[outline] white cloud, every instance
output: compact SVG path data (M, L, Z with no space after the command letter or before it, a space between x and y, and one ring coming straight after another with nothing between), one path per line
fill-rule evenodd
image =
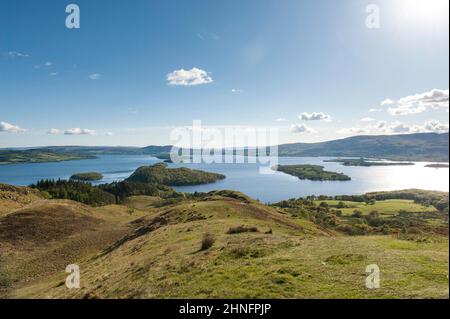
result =
M388 112L393 116L413 114L421 113L429 109L446 109L448 112L449 106L449 90L432 89L434 90L418 94L407 96L400 99L394 103L392 107L388 108Z
M390 105L396 104L395 103L395 101L391 99L388 98L381 102L381 106Z
M7 55L12 58L27 58L31 56L29 55L24 53L13 51L9 51L11 52L7 52Z
M3 122L0 122L0 132L14 133L18 133L25 132L26 130L21 128L18 126L5 122L1 121Z
M403 123L393 123L389 128L389 132L392 133L408 133L412 131L413 131L413 127L409 125L407 125Z
M214 82L212 78L208 72L195 67L190 70L183 70L185 69L176 70L168 74L167 74L166 78L169 84L175 86L192 86L206 84Z
M426 131L435 132L445 132L449 131L449 124L445 124L441 123L437 120L432 120L425 122L424 127L424 128Z
M47 67L49 67L53 65L53 63L48 61L48 63L47 61L44 65Z
M65 135L96 135L96 131L95 130L87 129L75 128L71 128L73 129L69 129L64 132Z
M279 122L287 122L289 121L285 118L277 118L276 121Z
M231 89L231 92L234 93L242 93L243 91L239 89Z
M51 135L57 135L61 134L61 130L55 128L51 128L53 129L50 129L47 133Z
M375 121L375 119L370 117L367 117L360 119L360 121L365 122L371 122Z
M89 79L93 80L97 80L101 78L102 76L102 75L98 73L93 73L95 74L90 74L89 77Z
M307 121L331 121L331 116L322 112L315 112L311 113L303 112L299 116L298 115L299 119Z
M338 131L338 133L343 134L349 135L356 134L394 134L417 133L428 133L432 132L441 133L449 131L449 124L442 123L437 120L429 120L422 124L406 124L402 122L397 121L389 123L385 121L379 121L373 125L369 125L365 127L359 127L345 128Z
M291 132L296 133L315 133L317 132L313 129L303 124L295 124L291 126Z

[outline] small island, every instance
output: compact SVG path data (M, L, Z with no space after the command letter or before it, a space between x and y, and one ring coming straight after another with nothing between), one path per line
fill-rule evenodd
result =
M103 175L99 173L95 172L90 172L86 173L79 173L75 174L70 177L70 180L75 181L96 181L101 180L103 179Z
M429 164L424 166L427 168L449 168L449 164Z
M350 181L351 179L350 177L342 173L333 172L325 171L323 166L315 165L279 165L272 168L277 171L278 171L297 177L302 180L321 181Z
M342 165L347 166L362 166L366 167L377 166L410 166L415 165L414 163L410 162L392 162L374 161L363 158L359 158L361 159L338 159L324 160L324 162L331 162L342 163Z
M137 169L130 177L125 180L126 182L143 183L157 184L169 186L180 186L197 185L213 183L226 178L224 175L220 174L185 168L168 168L166 163L159 163L152 166L144 166Z

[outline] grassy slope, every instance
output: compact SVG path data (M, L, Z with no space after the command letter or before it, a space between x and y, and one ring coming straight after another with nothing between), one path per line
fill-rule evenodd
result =
M437 236L426 242L407 241L388 236L347 237L327 232L305 220L293 218L274 209L252 201L224 197L218 194L197 202L185 202L162 208L155 208L161 203L157 198L141 196L130 198L125 206L110 206L88 210L92 216L117 222L123 226L129 226L128 237L113 249L105 251L97 246L91 253L75 258L80 263L82 274L82 290L67 290L63 284L66 276L63 266L48 277L14 287L9 293L8 297L38 297L79 298L83 297L118 298L222 298L226 297L245 298L263 297L274 298L448 298L448 238ZM381 267L382 290L365 289L365 267L373 262ZM256 226L261 232L226 235L228 228L240 225ZM201 238L206 232L214 234L217 239L214 245L209 251L199 251ZM155 217L164 218L168 224L155 227ZM270 228L273 234L265 234Z
M2 184L0 184L0 217L16 209L18 209L39 200L42 200L42 197L38 191L29 188L23 187L19 187Z

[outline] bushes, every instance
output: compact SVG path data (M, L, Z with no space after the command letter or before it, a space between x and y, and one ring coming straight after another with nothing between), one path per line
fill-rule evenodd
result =
M357 218L361 218L363 217L363 213L361 211L355 210L352 215L352 217Z
M249 232L259 232L257 228L258 227L252 227L239 226L235 227L231 227L227 232L227 234L237 234Z
M337 230L351 236L365 235L369 233L370 233L371 230L369 226L365 224L359 224L355 225L341 225L337 226L336 230Z
M213 246L215 242L215 238L212 234L208 233L206 233L205 235L204 233L201 243L201 249L199 250L203 251L207 250Z

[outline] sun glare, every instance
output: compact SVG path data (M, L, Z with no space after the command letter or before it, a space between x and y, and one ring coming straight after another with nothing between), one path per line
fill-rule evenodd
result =
M413 23L419 26L429 25L430 26L441 27L448 23L449 17L449 0L401 0L401 6L399 9L404 22Z

